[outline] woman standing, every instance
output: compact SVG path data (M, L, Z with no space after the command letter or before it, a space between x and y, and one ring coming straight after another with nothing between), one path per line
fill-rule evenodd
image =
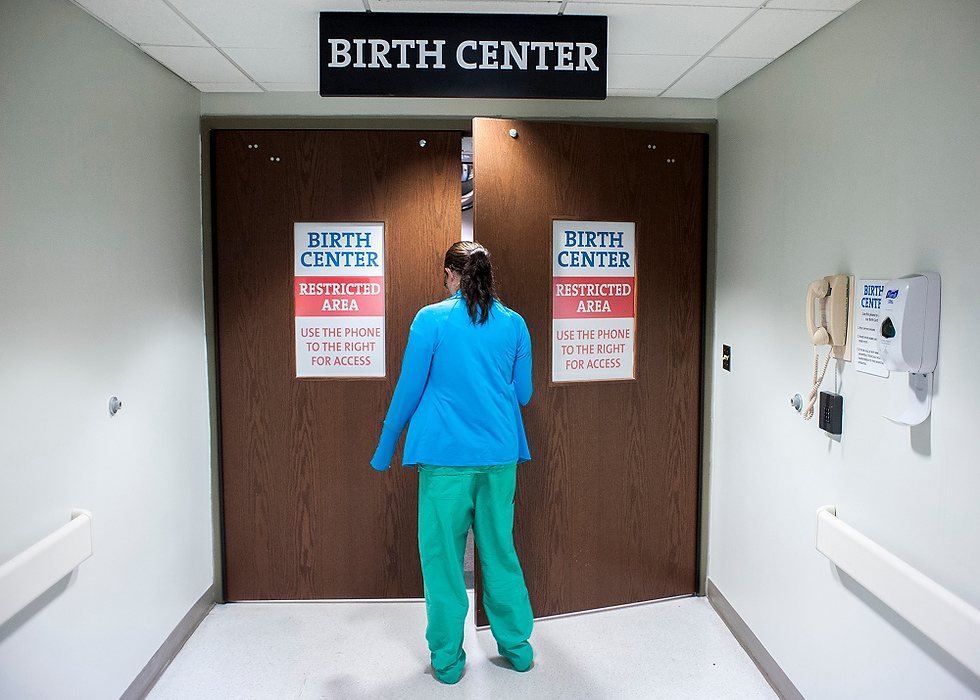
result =
M519 406L526 405L532 395L530 338L523 318L495 299L489 252L476 242L456 242L444 256L444 284L452 295L446 300L420 309L412 324L400 374L371 466L380 471L388 469L399 437L410 419L402 464L419 466L419 542L428 622L426 634L436 675L445 683L457 683L466 660L462 646L468 601L463 574L463 559L468 529L472 527L481 562L485 609L500 653L520 672L530 669L533 653L529 641L533 619L523 575L513 544L513 518L516 464L530 459Z

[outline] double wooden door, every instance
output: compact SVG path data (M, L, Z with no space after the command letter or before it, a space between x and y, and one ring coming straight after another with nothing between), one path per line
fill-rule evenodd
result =
M697 588L702 343L705 135L604 128L578 125L477 119L473 129L475 185L474 235L491 250L502 302L523 313L532 339L534 396L524 411L532 460L519 470L515 520L515 538L536 618L694 593ZM635 222L636 265L635 380L555 384L551 382L552 323L552 220ZM478 622L486 621L478 607Z
M417 479L415 470L397 467L379 474L368 465L396 382L411 320L419 307L443 298L441 257L460 232L460 134L455 132L227 131L213 132L215 263L225 592L228 600L421 597L422 587L416 540ZM490 249L501 300L526 318L534 347L535 395L523 412L533 460L519 468L514 535L537 617L694 593L697 586L698 502L703 294L704 136L500 120L475 120L473 129L476 184L474 235ZM386 375L383 379L297 379L293 354L293 223L301 221L376 221L385 223ZM551 323L551 220L635 221L637 267L636 380L556 385L550 381Z

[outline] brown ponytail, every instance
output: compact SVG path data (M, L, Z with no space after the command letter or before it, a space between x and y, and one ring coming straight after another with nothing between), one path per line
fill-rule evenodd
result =
M495 295L493 285L493 275L488 251L479 243L467 241L460 241L452 245L445 255L444 266L460 274L460 292L467 306L468 314L474 323L484 324L487 320Z

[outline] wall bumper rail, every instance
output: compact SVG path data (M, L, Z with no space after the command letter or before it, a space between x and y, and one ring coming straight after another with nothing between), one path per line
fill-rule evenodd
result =
M92 528L92 514L85 510L77 509L72 511L71 521L4 564L0 568L0 626L7 621L56 583L71 572L93 553Z
M975 674L980 676L980 611L910 565L837 518L835 506L829 505L818 509L816 515L816 548L838 567Z

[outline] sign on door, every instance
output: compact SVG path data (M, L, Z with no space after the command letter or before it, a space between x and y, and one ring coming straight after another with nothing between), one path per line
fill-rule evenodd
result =
M349 223L294 223L294 274L296 377L385 377L384 223Z
M552 380L558 382L634 379L635 316L635 222L591 222L554 220L553 225L553 299Z

